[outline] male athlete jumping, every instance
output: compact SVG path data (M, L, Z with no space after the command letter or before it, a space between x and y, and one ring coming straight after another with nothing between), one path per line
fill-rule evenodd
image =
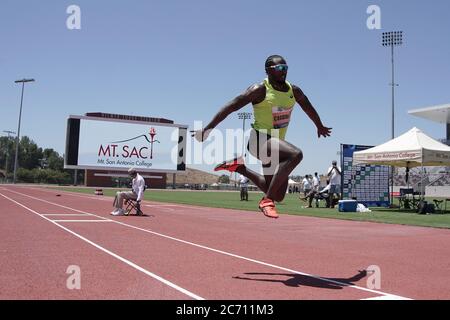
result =
M265 70L268 77L261 83L254 84L243 93L222 107L207 126L201 130L191 131L193 136L199 141L206 141L210 131L214 128L230 114L242 108L251 102L254 110L254 121L247 148L251 154L262 162L264 176L249 169L244 165L243 157L236 158L230 161L226 161L217 166L214 171L227 170L231 172L237 172L247 177L266 194L259 204L259 209L269 218L279 218L276 210L274 201L279 202L284 199L288 183L288 176L301 161L303 157L302 150L284 140L289 123L291 114L296 101L316 126L318 138L330 136L332 128L325 127L322 123L318 114L306 96L300 88L286 81L288 66L284 58L278 55L272 55L265 61Z

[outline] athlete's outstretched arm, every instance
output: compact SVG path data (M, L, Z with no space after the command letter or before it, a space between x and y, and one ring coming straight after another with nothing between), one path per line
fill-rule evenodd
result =
M323 136L325 137L330 136L332 128L325 127L322 123L320 118L317 112L310 102L306 95L302 91L298 86L292 85L294 96L297 102L312 121L313 121L317 128L318 137Z
M260 84L255 84L248 88L245 92L238 96L221 108L217 114L213 118L209 124L202 130L195 131L191 131L193 137L194 135L198 141L202 141L206 140L208 136L210 131L214 128L221 122L230 114L242 108L248 104L255 102L259 102L263 100L265 96L265 87Z

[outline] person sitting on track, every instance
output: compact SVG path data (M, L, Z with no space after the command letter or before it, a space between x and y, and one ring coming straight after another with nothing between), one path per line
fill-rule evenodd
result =
M214 171L225 170L232 172L238 172L248 178L266 194L259 203L259 208L265 216L272 218L279 218L274 202L280 202L284 199L288 184L288 177L303 158L303 153L299 148L285 141L285 137L293 107L297 102L316 126L318 138L330 136L332 128L324 127L318 114L306 96L300 88L286 81L288 66L284 58L278 55L272 55L265 61L265 70L268 77L261 83L255 84L250 87L246 91L224 106L214 117L208 125L201 130L191 131L193 136L200 142L205 141L211 131L230 114L251 103L253 104L255 121L252 125L253 129L250 134L249 142L247 148L251 154L262 162L264 176L259 174L247 168L244 163L243 155L230 161L226 161L216 167Z
M125 199L131 199L137 201L136 206L137 211L140 212L140 203L143 197L145 185L145 181L143 177L139 174L137 172L133 167L128 170L129 175L133 178L132 183L132 191L127 191L117 192L114 201L113 205L115 208L115 210L111 212L111 215L118 216L125 215L125 212L123 208L123 203Z

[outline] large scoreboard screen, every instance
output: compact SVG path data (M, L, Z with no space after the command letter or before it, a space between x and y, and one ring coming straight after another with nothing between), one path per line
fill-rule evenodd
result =
M133 167L142 172L176 172L185 170L186 146L187 126L183 125L159 123L81 116L70 116L67 122L66 149L64 167L68 169L103 169L126 170Z

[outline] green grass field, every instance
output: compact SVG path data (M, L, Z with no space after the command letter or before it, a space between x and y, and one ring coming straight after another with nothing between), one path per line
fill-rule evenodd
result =
M438 214L421 215L412 211L401 211L397 209L379 208L371 208L372 212L368 213L341 213L336 209L330 209L324 208L324 202L321 202L321 208L303 208L308 204L298 199L298 194L288 194L282 203L277 204L278 213L286 214L359 221L365 221L396 224L420 226L443 228L450 228L450 212L448 211L444 214ZM239 192L190 191L162 190L150 190L145 191L144 199L154 201L212 207L244 210L253 211L258 211L258 203L262 196L262 193L249 193L249 201L240 201ZM94 194L95 189L87 188L60 187L55 189L91 194ZM103 189L104 195L113 197L118 189Z

